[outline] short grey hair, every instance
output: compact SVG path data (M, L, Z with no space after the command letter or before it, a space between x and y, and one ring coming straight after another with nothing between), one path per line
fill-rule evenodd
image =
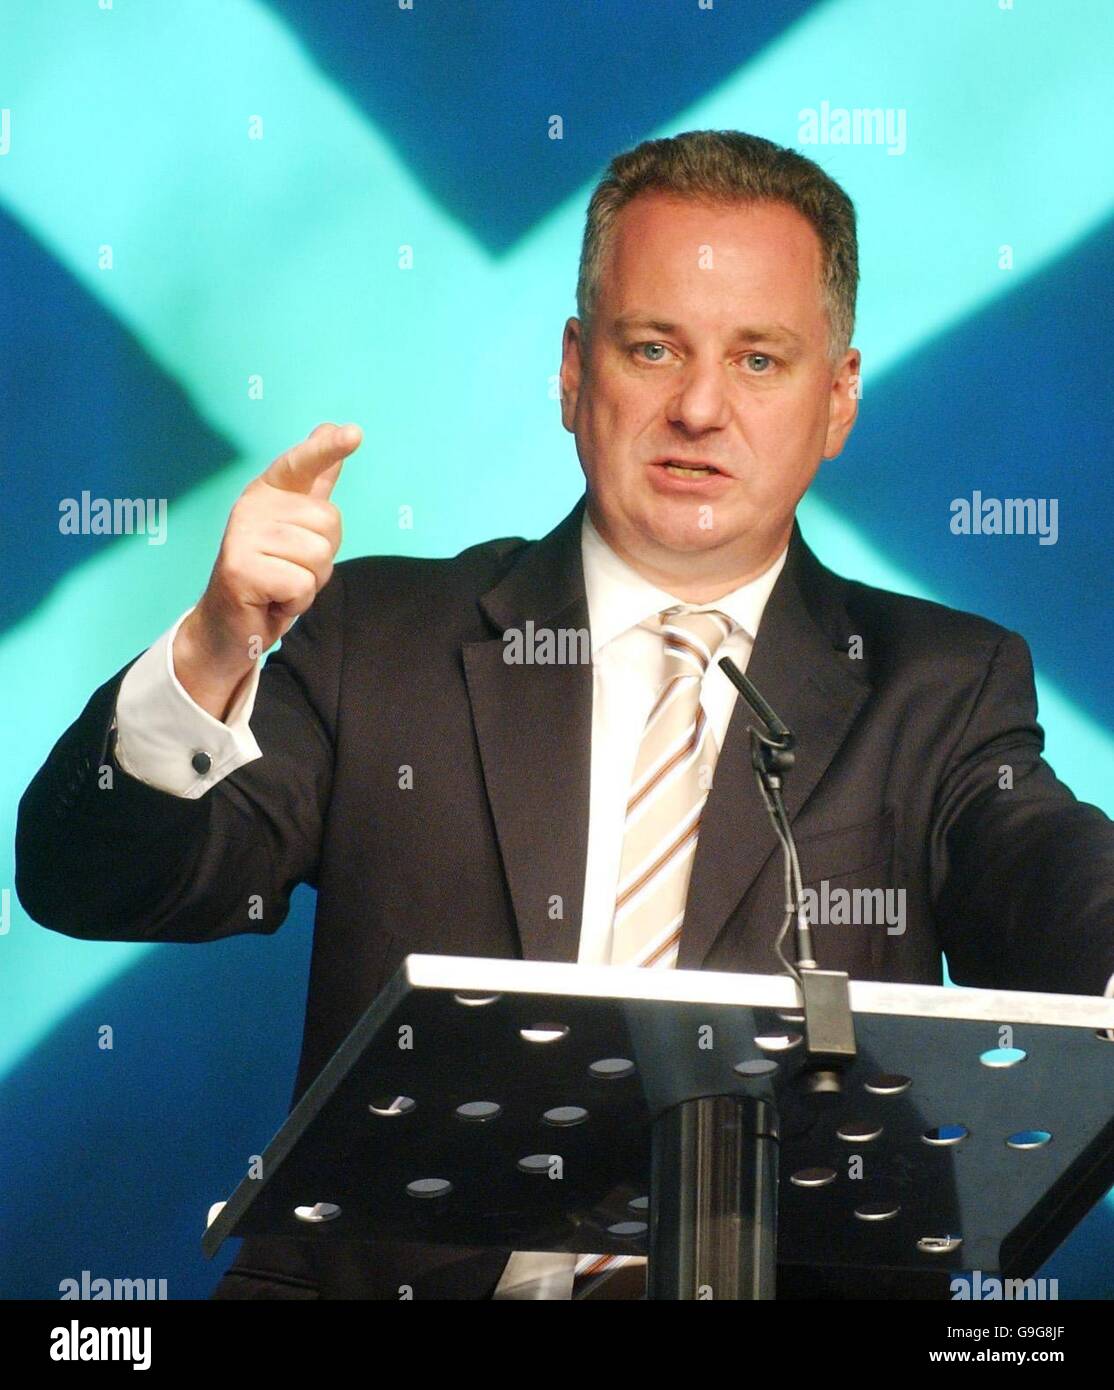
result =
M853 335L859 271L855 211L850 197L817 164L792 150L760 137L733 130L706 130L646 141L614 158L590 198L581 251L577 288L577 310L585 335L590 337L602 272L618 212L639 194L652 191L720 205L772 202L788 204L802 214L817 232L822 253L821 286L829 324L828 355L834 365L846 351Z

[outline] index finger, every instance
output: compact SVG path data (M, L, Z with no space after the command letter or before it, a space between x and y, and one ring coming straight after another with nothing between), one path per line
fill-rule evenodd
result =
M327 498L339 474L343 460L358 448L363 434L357 425L338 426L325 424L319 426L304 440L276 458L261 475L262 481L282 490Z

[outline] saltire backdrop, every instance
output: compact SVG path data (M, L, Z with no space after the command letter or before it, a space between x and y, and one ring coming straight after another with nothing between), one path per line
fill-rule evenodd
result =
M1114 242L1109 74L1114 68L1114 19L1105 0L762 0L403 0L0 0L0 674L7 753L0 767L0 886L0 1296L55 1298L65 1277L167 1277L171 1298L206 1297L223 1267L199 1256L203 1219L286 1115L301 1031L313 898L304 888L278 934L200 946L79 943L38 928L14 901L12 841L19 793L94 688L146 646L202 591L231 502L251 476L321 419L359 420L366 439L334 494L345 515L343 558L364 553L449 554L491 535L543 535L580 495L581 476L555 400L562 323L574 309L576 261L588 193L611 155L646 138L694 128L740 128L800 148L845 184L860 213L864 403L848 449L822 472L800 515L807 540L839 572L985 614L1027 636L1033 648L1050 762L1080 797L1113 811L1109 471L1109 299ZM1058 539L952 535L949 504L973 494L1057 498ZM1066 1297L1113 1297L1114 1204L1108 1197L1045 1269ZM165 538L62 534L59 503L95 497L167 499ZM841 109L901 112L902 145L805 143L810 114ZM102 1023L114 1027L113 1051L96 1046Z

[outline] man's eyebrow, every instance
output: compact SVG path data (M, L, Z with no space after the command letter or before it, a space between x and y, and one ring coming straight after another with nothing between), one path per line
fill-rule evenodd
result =
M732 341L785 343L790 346L800 346L804 344L801 336L787 326L776 324L763 325L739 325L732 334ZM646 329L666 334L670 334L680 331L680 326L671 322L640 315L623 315L614 320L614 329L620 333L634 329Z
M617 317L614 323L615 330L623 331L636 328L643 328L665 333L671 333L677 331L678 325L669 322L639 315L626 315Z

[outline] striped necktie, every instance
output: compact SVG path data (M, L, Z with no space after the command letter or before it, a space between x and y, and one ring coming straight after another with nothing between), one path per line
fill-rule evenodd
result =
M716 611L665 610L657 619L665 643L666 679L648 717L636 760L627 807L612 936L610 964L659 967L675 965L702 809L707 798L718 751L701 703L702 681L717 648L732 629L731 619Z
M710 788L718 750L700 701L703 678L719 645L734 628L732 620L718 611L671 609L657 615L665 646L666 679L648 717L636 759L627 806L609 963L657 968L675 967L701 816ZM581 1255L576 1260L574 1297L586 1296L578 1290L603 1288L595 1297L636 1297L626 1287L618 1296L593 1281L636 1261L644 1266L643 1257Z

